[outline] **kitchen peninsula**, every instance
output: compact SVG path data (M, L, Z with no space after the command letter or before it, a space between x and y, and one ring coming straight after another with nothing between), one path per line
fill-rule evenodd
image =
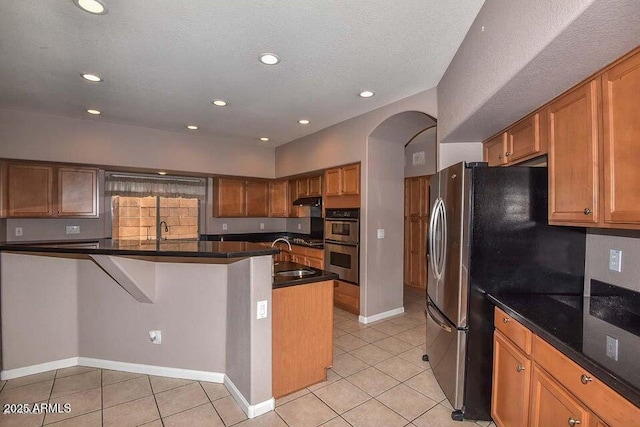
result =
M79 365L173 377L224 383L248 417L255 417L274 408L272 381L272 319L277 314L272 290L303 288L319 285L332 291L334 276L313 268L309 278L301 279L295 276L274 281L272 256L278 249L247 242L181 241L119 241L108 239L69 242L1 243L2 380L70 366ZM256 314L257 302L266 302L265 312ZM332 295L327 294L327 304L331 307Z

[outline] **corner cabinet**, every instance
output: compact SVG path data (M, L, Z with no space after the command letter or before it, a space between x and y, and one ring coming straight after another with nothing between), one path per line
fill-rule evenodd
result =
M2 163L2 217L9 218L44 218L67 217L98 217L98 169L81 167L61 166L50 164L26 163L6 161Z
M498 308L495 308L495 318L492 405L492 417L497 427L546 427L550 426L623 427L637 425L640 418L640 409L539 337Z

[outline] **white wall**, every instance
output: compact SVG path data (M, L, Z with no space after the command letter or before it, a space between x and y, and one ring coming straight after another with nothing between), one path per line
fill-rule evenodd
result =
M215 140L188 133L171 132L91 120L84 120L22 111L0 110L0 158L9 158L119 166L165 170L273 178L275 157L273 148L254 145L231 144L222 138Z
M604 66L640 44L640 3L636 0L486 0L459 49L438 85L438 106L439 112L438 135L439 141L450 142L482 141L529 113Z

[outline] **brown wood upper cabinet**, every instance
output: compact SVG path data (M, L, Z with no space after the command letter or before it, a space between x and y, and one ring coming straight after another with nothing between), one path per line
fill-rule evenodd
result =
M593 226L599 222L599 169L600 165L598 137L599 131L598 121L599 115L599 79L595 79L577 88L553 102L547 108L549 124L549 223L559 225L576 225Z
M360 195L360 164L353 164L331 169L325 171L325 196L332 196Z
M520 121L506 130L483 144L483 156L485 161L491 166L509 165L523 161L545 153L545 144L542 143L541 132L541 121L540 112L536 113Z
M10 162L4 162L2 166L3 174L3 203L2 216L10 218L24 217L98 217L98 170L94 168L72 167L47 164Z
M265 180L250 180L238 178L215 178L214 183L213 217L267 217L269 210L269 183Z
M277 181L273 181L269 183L269 217L287 217L289 214L289 210L290 206L288 194L288 180L279 180Z
M638 98L640 91L640 52L606 71L602 76L604 144L603 156L604 170L604 223L611 226L625 225L625 228L640 228L640 149L640 102Z

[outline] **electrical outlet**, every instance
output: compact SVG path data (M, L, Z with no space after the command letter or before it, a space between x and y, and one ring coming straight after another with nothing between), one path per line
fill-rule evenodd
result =
M257 306L257 319L262 319L267 318L267 305L268 301L266 300L262 300L264 301L258 301Z
M299 223L297 225L298 230L301 230L302 229L302 225L303 224Z
M377 238L380 239L384 239L385 235L385 230L383 229L377 229Z
M264 230L265 226L264 223L260 223L260 229L263 230Z
M18 237L23 236L23 228L21 227L16 227L15 230L15 236Z
M150 332L149 330L149 335L150 341L154 344L161 344L162 342L162 337L161 330L151 330Z
M618 339L607 335L606 338L606 355L610 358L616 361L618 361Z
M227 230L228 228L228 227L227 223L223 223L222 226L222 230Z
M66 234L80 234L80 227L76 225L72 225L74 226L66 226Z
M610 249L609 256L609 269L616 272L621 272L622 255L622 251L618 250Z

